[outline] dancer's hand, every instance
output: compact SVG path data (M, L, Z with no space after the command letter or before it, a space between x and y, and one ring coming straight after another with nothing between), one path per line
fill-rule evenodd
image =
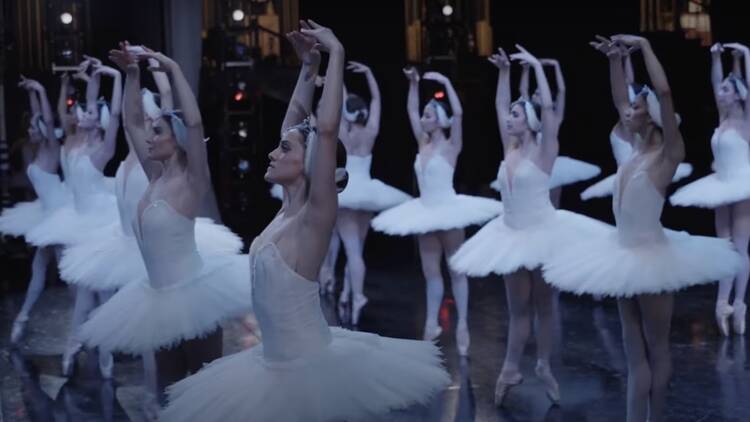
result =
M517 48L519 52L510 55L511 60L518 61L522 63L527 63L532 66L540 65L539 60L527 50L519 44L516 44L516 48Z
M92 75L104 75L112 77L116 77L120 74L117 70L111 67L102 65L95 65L94 64L93 69Z
M539 61L542 65L553 66L559 66L559 62L555 59L547 58L542 58L544 59L539 59Z
M155 66L149 64L148 70L154 72L163 72L170 73L180 67L174 60L160 52L156 52L144 46L144 52L140 53L136 53L135 57L140 61L145 60L154 59L158 64Z
M608 57L617 56L622 56L625 50L608 38L599 35L595 35L596 40L588 43L597 50L603 53Z
M325 76L316 75L315 80L315 86L318 87L322 87L325 83Z
M137 67L137 59L134 54L130 50L130 46L127 40L119 43L119 49L113 49L109 51L109 60L116 64L121 70L126 71L129 67L133 66Z
M742 44L738 43L726 43L728 44L724 44L724 46L733 50L732 54L736 56L742 56L742 55L750 53L750 49L746 46Z
M710 47L710 52L715 55L720 55L724 50L723 46L722 44L717 42Z
M293 47L299 60L306 64L310 64L320 60L320 53L316 47L317 42L315 38L304 34L298 31L293 31L285 35L288 40L289 40Z
M367 73L371 72L371 69L367 66L359 62L353 61L349 61L348 66L347 64L347 69L356 73Z
M430 71L432 72L427 72L422 76L426 80L431 80L441 84L445 85L450 83L449 79L445 76L438 72Z
M101 60L95 57L89 56L84 54L83 56L85 60L89 62L89 64L94 66L98 66L102 65L102 64Z
M409 81L414 83L418 83L420 79L420 78L419 74L416 68L412 66L413 67L405 68L404 67L403 72Z
M301 28L300 31L303 34L314 38L317 42L316 48L326 52L343 51L343 46L330 28L325 27L315 22L311 18L306 21L300 21Z
M624 45L629 47L634 46L642 46L648 43L648 40L645 38L640 36L625 34L612 35L611 40L615 43Z
M32 79L28 79L21 75L21 82L19 82L19 87L21 87L27 90L29 90L40 91L44 89L42 85L37 81Z
M504 69L510 68L511 63L506 53L502 48L498 48L498 53L491 55L488 59L492 64L499 68Z

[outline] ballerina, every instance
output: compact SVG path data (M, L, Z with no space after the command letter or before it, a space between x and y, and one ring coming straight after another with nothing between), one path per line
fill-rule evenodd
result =
M444 290L441 263L444 256L447 261L465 240L464 227L485 222L499 214L503 204L495 200L458 194L454 191L453 180L456 163L462 148L462 105L449 79L436 72L426 72L423 79L431 80L443 85L448 97L453 116L449 117L446 105L435 99L429 100L420 118L418 93L419 75L415 68L403 70L409 82L407 110L412 130L418 145L418 152L414 165L421 196L383 212L372 221L372 228L390 235L417 235L423 274L426 280L426 314L423 339L434 340L440 336L442 329L438 323L438 313L443 297ZM459 355L467 356L470 343L468 324L468 284L465 276L454 271L450 271L451 284L458 315L456 334L456 342Z
M143 48L134 49L124 42L120 49L110 51L110 59L127 69L124 122L132 147L148 180L148 185L130 221L146 271L145 275L127 284L93 314L80 330L80 338L88 345L134 354L155 353L157 372L157 390L159 402L165 403L164 390L166 386L196 371L203 365L222 355L222 321L245 314L250 308L249 287L246 283L247 270L243 265L243 256L230 253L199 253L196 240L196 218L210 189L210 180L201 118L197 103L179 65L170 58ZM137 61L151 58L159 63L150 69L169 74L173 91L183 111L161 110L156 120L146 119L140 89L140 72Z
M551 200L555 208L559 208L562 188L561 187L593 178L599 175L601 170L598 166L565 156L558 156L553 166L550 177L550 190ZM566 99L566 83L559 62L554 59L539 59L540 63L544 66L550 66L554 68L556 81L557 91L554 102L555 115L558 120L558 125L561 126L564 120ZM538 87L530 98L529 93L529 65L523 64L519 90L522 99L530 101L537 106L541 106L540 91ZM498 178L489 185L496 191L501 192L499 181L500 169L498 169Z
M117 212L115 199L102 171L114 154L119 122L121 94L120 74L114 69L102 65L98 59L86 57L75 76L87 82L85 111L80 105L74 106L75 117L68 115L64 103L64 99L59 100L58 107L66 134L65 144L61 151L61 162L66 184L72 192L73 201L60 209L27 233L27 238L37 245L59 244L67 247L85 242L90 232L117 219ZM94 308L108 299L112 292L98 292L79 286L76 290L76 295L68 342L62 357L62 374L69 377L72 373L76 356L83 347L77 337L80 326ZM111 113L106 102L97 100L101 75L114 78ZM110 352L103 348L99 352L99 365L103 378L111 378L113 361ZM91 75L86 74L90 67Z
M425 402L450 381L441 364L439 350L431 342L386 338L373 334L328 327L321 310L316 279L336 222L337 190L346 179L343 169L337 169L337 135L342 106L344 49L329 29L309 21L301 23L302 30L287 35L304 63L282 127L280 144L271 154L266 179L284 185L284 200L281 210L252 244L250 255L254 306L265 337L260 346L215 361L196 374L170 387L170 403L161 416L162 421L210 421L267 420L324 422L382 417L387 411ZM326 81L316 128L306 118L310 113L314 88L309 75L317 72L320 60L319 48L329 53Z
M532 317L536 319L536 342L537 362L535 372L545 385L547 395L554 404L560 401L559 387L550 367L554 336L554 291L543 279L540 267L574 236L595 231L602 223L564 210L556 210L552 204L549 193L549 178L557 158L559 119L541 62L522 47L517 45L519 52L510 57L533 67L540 93L539 112L533 102L522 99L511 104L510 77L511 63L502 48L489 61L499 69L496 99L496 110L505 158L500 167L499 183L501 188L504 210L502 215L492 220L461 246L449 261L453 271L471 276L485 276L491 273L502 275L504 279L510 318L507 349L502 369L496 382L495 403L500 407L512 387L521 383L523 379L520 368L523 352L530 334Z
M685 149L675 113L669 83L660 63L646 38L630 35L616 35L610 40L603 38L591 44L608 55L613 99L622 122L634 141L635 153L618 170L612 203L617 227L605 226L599 233L581 236L567 248L560 249L544 266L546 280L563 291L617 297L628 369L627 406L627 421L662 421L671 366L669 339L674 292L692 285L709 282L735 274L740 264L740 257L727 240L665 230L660 223L666 193L679 163L684 159ZM633 102L629 101L623 74L620 45L640 47L653 88L640 90Z
M346 255L346 273L344 289L340 298L340 303L348 303L350 293L352 298L351 323L356 327L362 309L368 301L363 291L366 270L363 255L364 245L369 229L373 214L393 207L411 199L409 195L397 189L393 188L370 176L370 170L372 159L372 150L380 128L381 104L379 87L370 68L361 63L350 61L347 69L360 74L364 74L367 80L371 96L369 107L361 97L344 91L345 98L343 116L339 131L339 138L346 148L347 154L346 170L349 176L347 187L338 197L339 209L337 215L336 230L343 244Z
M26 170L38 199L28 202L22 202L4 210L0 216L0 233L13 236L25 236L27 232L47 218L52 213L70 201L69 195L57 173L59 168L60 142L53 124L54 118L45 88L39 82L22 77L19 86L27 91L29 98L32 114L28 131L29 142L37 146L36 154ZM59 259L59 247L55 245L38 245L35 249L31 267L31 276L23 304L13 323L10 339L11 344L17 344L23 336L29 315L42 292L45 284L47 267L51 261ZM64 81L68 75L63 75Z
M614 158L618 168L628 160L634 153L634 141L628 132L623 122L618 120L610 132L609 140ZM622 63L629 100L634 101L636 96L636 92L641 92L643 86L635 83L634 72L631 58L631 54L639 48L637 46L629 49L623 49L622 53ZM616 175L612 174L588 187L580 194L580 198L585 201L590 199L611 196L613 193L614 184ZM692 174L693 168L691 164L683 162L679 164L672 180L673 184L687 177Z
M715 311L716 320L722 334L727 337L730 333L729 318L732 317L732 330L741 336L745 333L746 309L745 298L750 270L750 259L747 254L750 241L750 185L748 181L750 177L750 101L746 84L741 77L741 70L724 78L720 54L725 46L743 54L746 74L750 71L750 50L739 43L722 44L716 44L711 48L712 64L712 82L715 100L719 111L719 125L712 137L711 146L714 157L713 168L714 172L681 188L670 197L670 203L679 206L693 206L715 209L715 223L717 236L731 241L742 256L742 265L737 273L720 280ZM729 300L734 289L734 302L729 306Z

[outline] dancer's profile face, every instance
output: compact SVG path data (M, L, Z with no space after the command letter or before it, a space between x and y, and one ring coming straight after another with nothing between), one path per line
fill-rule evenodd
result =
M723 106L730 106L734 103L740 101L740 97L736 90L735 85L727 77L720 85L716 95L718 103Z
M99 114L98 110L96 106L87 106L81 115L78 120L78 125L82 128L89 129L97 127L99 123Z
M147 151L149 159L157 161L164 161L168 159L177 152L179 148L170 125L165 118L160 118L151 122L151 133L147 140Z
M634 101L629 104L624 113L624 120L623 122L628 129L632 131L638 131L651 121L650 117L648 113L648 107L645 95L637 95Z
M284 133L277 147L269 153L269 164L266 172L264 176L265 180L271 183L277 183L282 185L289 184L293 182L304 175L304 165L306 145L304 137L300 131L296 130L291 130Z
M519 136L530 130L525 110L521 103L516 103L511 106L510 112L505 122L504 122L506 130L510 135Z
M429 133L434 131L440 128L439 125L437 113L433 104L427 104L424 109L420 121L423 131Z

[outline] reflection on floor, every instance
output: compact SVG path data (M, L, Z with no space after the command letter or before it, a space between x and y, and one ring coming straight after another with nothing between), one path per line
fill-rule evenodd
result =
M444 332L440 341L454 383L428 406L388 414L388 421L623 421L626 377L616 306L613 301L596 302L590 299L561 295L557 341L559 352L553 366L561 386L562 402L561 407L551 407L533 373L534 353L533 337L524 362L525 382L511 392L503 409L493 406L493 391L504 353L508 322L503 284L499 277L471 280L470 324L472 343L469 359L459 359L455 350L454 333L455 316L450 297L446 298L440 314ZM74 421L143 421L140 409L142 391L140 359L117 355L114 381L104 383L97 374L95 357L80 356L77 374L70 380L61 377L59 365L72 299L71 293L59 285L45 291L30 321L25 341L17 350L10 350L7 341L12 320L22 298L19 293L0 298L0 422L67 420ZM677 295L672 332L674 374L670 388L667 421L750 421L750 368L746 360L747 348L743 337L720 339L713 320L714 287L692 288ZM424 282L414 270L401 271L374 269L368 275L366 293L370 300L361 317L359 329L394 337L419 338L424 310ZM231 324L227 329L225 353L239 350L236 327ZM331 324L339 323L334 299L325 298L324 311Z

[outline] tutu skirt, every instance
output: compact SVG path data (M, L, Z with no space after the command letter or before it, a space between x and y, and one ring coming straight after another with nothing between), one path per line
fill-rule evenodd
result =
M91 347L98 347L135 355L172 346L182 341L205 336L217 329L224 320L248 313L251 309L251 290L249 268L246 255L226 255L222 256L203 257L203 268L195 277L164 288L156 289L149 284L147 279L140 279L126 285L109 300L94 311L89 319L82 325L79 335L80 340Z
M522 268L532 270L544 264L568 245L572 240L600 233L610 226L597 220L578 214L563 210L554 210L549 216L535 224L520 228L514 228L505 223L504 215L493 219L463 244L449 260L449 264L454 271L474 277L484 277L491 273L501 275L513 272Z
M745 200L750 199L750 172L746 173L745 172L728 177L720 178L717 173L714 173L699 179L678 189L669 199L671 204L677 206L695 206L705 208L714 208Z
M0 215L0 233L11 236L25 236L27 232L41 223L46 218L49 213L44 208L40 200L25 202L21 202L10 208L4 209Z
M390 410L425 402L449 384L450 378L443 368L440 350L431 342L380 337L374 334L332 328L332 341L322 350L291 361L272 361L264 359L262 343L254 348L216 360L194 375L171 386L168 390L170 402L159 418L163 421L307 421L311 422L368 420L382 416Z
M625 297L642 294L654 294L676 291L693 285L710 282L734 276L740 268L740 257L728 241L712 237L694 236L687 233L665 230L662 241L645 243L630 247L621 244L616 228L611 228L607 234L586 239L558 251L544 267L545 280L559 289L577 294L585 293L602 296Z
M421 198L415 198L383 212L373 219L372 226L375 230L391 235L397 235L402 236L462 228L472 225L481 224L502 213L502 203L496 200L458 194L450 194L443 197L438 201L426 201Z
M80 285L93 290L109 290L118 289L133 281L146 279L147 273L136 238L125 234L119 220L94 233L85 241L64 249L59 266L61 276L67 283ZM224 226L217 224L206 218L196 218L195 235L198 250L203 256L237 254L242 247L241 239Z
M67 246L75 245L87 240L91 234L108 226L119 219L119 215L115 195L102 193L96 195L95 205L91 206L91 211L82 213L77 211L72 201L57 209L37 225L26 233L26 240L34 246L46 246L56 244Z
M338 196L338 204L340 208L376 212L391 208L413 198L404 192L387 185L376 179L361 177L350 177L347 186Z
M588 200L594 198L599 198L612 196L614 188L615 176L617 176L613 174L590 186L579 195L582 200ZM674 176L671 182L675 183L691 175L693 170L692 164L687 163L680 163L677 168Z

